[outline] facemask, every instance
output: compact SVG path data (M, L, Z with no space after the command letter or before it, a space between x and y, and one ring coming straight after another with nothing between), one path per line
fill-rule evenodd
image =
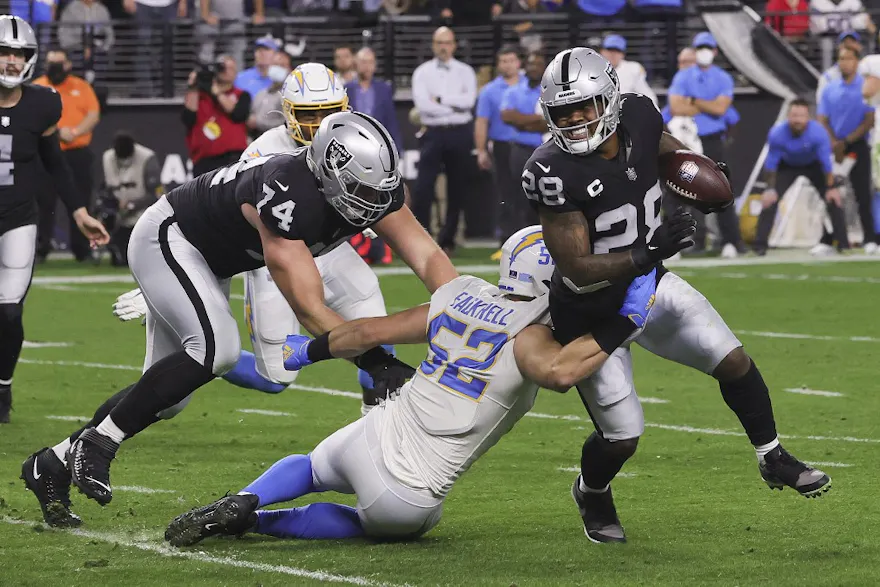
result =
M707 48L699 49L695 52L696 58L696 63L701 66L707 66L712 64L714 59L714 50Z
M65 71L63 63L53 62L48 64L47 65L47 77L53 85L59 85L68 77L69 73Z
M271 65L268 69L267 73L269 78L275 83L283 83L286 78L288 74L287 69L282 66L278 65Z

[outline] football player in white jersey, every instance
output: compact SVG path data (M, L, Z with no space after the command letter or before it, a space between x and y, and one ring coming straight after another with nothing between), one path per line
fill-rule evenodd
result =
M539 386L563 392L602 365L608 356L590 334L578 338L563 348L555 342L548 321L548 284L555 266L544 244L540 225L518 231L504 245L498 287L474 276L462 276L437 289L429 303L388 317L352 321L315 340L293 334L285 345L286 367L296 369L323 359L355 356L359 349L381 343L429 343L429 354L412 380L395 396L321 442L310 455L292 455L282 459L241 492L177 517L167 528L165 538L175 546L191 545L211 535L251 532L275 536L310 539L367 536L381 538L415 538L438 524L444 499L457 479L532 408ZM657 276L653 273L635 279L617 316L604 327L618 346L644 322L652 303ZM328 490L357 495L357 508L330 503L317 503L298 508L264 511L257 508Z
M273 281L268 270L264 267L245 273L245 315L254 353L243 350L239 362L224 378L233 384L270 393L279 393L295 380L298 372L285 370L281 350L287 334L300 332L300 325L294 313ZM290 73L281 89L283 112L285 123L267 131L250 144L241 159L294 151L310 144L322 119L331 113L349 109L348 98L341 77L320 63L304 63ZM387 315L384 300L376 275L347 241L332 251L316 258L315 262L324 281L326 304L346 320ZM130 292L120 297L114 312L124 320L140 317L147 309L138 293ZM368 374L359 370L359 380L364 392L363 412L367 410L378 400L372 393L372 382ZM143 305L139 312L136 305Z

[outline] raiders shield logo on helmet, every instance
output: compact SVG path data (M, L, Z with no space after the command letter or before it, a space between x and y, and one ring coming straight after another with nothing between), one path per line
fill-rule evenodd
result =
M325 160L329 168L334 168L338 170L345 168L348 163L353 159L353 156L334 136L328 144L325 153Z

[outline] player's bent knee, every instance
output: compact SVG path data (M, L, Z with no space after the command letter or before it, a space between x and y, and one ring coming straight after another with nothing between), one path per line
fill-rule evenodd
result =
M604 441L603 446L603 450L619 459L629 459L636 453L639 437L638 437L628 439L611 441Z
M751 359L742 346L740 346L731 351L718 365L712 373L712 376L720 382L731 381L741 378L748 372L751 367Z

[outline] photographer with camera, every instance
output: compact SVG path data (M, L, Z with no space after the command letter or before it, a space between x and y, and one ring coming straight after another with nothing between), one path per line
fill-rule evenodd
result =
M251 109L251 97L249 93L232 86L238 72L235 60L227 55L222 55L214 63L204 65L189 75L182 119L188 130L186 141L193 166L194 177L237 161L247 145L247 132L246 123Z

